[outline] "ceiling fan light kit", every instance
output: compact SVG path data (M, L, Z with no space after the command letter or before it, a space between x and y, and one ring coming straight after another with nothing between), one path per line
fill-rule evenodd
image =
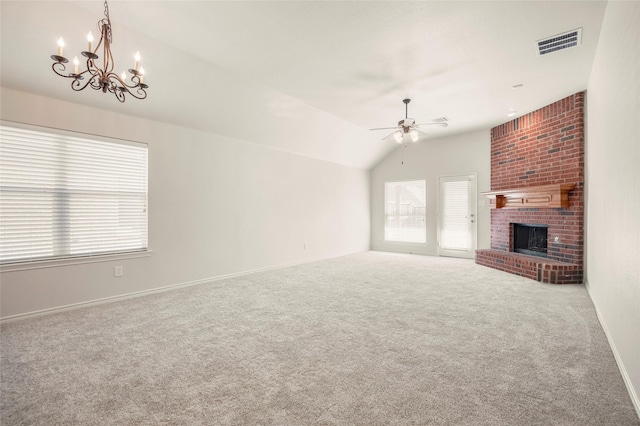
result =
M394 132L382 138L384 141L391 136L395 142L399 144L403 142L405 135L409 136L412 142L417 142L421 136L427 137L428 135L420 129L420 126L429 125L436 125L442 127L448 127L447 119L444 117L439 118L429 123L416 124L414 118L408 118L408 105L412 99L403 99L405 106L405 119L399 120L397 127L374 128L369 130L375 131L378 130L389 130L394 129Z
M76 56L73 61L74 69L73 73L66 73L66 64L70 61L63 55L64 41L62 37L58 40L58 48L57 55L50 55L53 60L52 69L59 76L72 79L71 88L75 91L80 91L89 86L96 90L113 93L120 102L125 102L125 93L139 99L144 99L148 96L146 90L149 86L143 83L144 75L144 69L140 64L140 55L138 51L134 57L134 68L127 70L131 75L128 83L125 71L120 76L113 72L114 63L111 51L112 37L112 31L107 1L104 1L104 13L105 17L98 22L98 29L101 34L100 40L93 51L93 35L90 31L87 36L88 50L80 53L86 58L86 69L79 73L80 62ZM95 62L99 57L96 52L103 46L103 67L98 67Z

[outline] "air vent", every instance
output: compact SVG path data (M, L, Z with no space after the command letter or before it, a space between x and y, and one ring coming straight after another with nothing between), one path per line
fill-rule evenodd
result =
M537 41L538 55L542 56L556 51L578 46L581 44L581 37L582 27L568 32Z

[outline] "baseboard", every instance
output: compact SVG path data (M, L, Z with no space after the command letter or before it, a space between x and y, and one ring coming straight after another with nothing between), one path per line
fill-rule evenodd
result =
M56 313L109 303L130 299L147 295L169 291L180 288L203 284L246 275L278 269L325 260L361 253L362 251L310 259L302 261L249 270L196 280L145 290L82 302L14 315L0 318L0 324Z
M626 387L637 414L638 418L640 418L640 399L637 392L635 390L614 342L611 337L611 335L596 303L591 295L589 283L586 279L584 283L590 298L594 306L598 320L602 327L614 356L617 365L621 374Z

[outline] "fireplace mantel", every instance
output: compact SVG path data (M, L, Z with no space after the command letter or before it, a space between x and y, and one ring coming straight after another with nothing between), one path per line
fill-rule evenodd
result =
M483 192L481 194L489 198L491 208L504 209L531 208L569 208L569 198L568 193L575 188L575 184L549 184L551 185L536 186L523 188L507 189L495 191Z

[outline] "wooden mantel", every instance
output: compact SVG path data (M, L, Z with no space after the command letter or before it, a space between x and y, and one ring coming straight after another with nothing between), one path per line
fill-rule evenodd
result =
M548 185L521 188L500 190L496 191L482 192L481 194L489 198L491 208L503 208L507 209L522 208L565 208L569 207L569 198L568 193L575 188L575 184L552 184Z

